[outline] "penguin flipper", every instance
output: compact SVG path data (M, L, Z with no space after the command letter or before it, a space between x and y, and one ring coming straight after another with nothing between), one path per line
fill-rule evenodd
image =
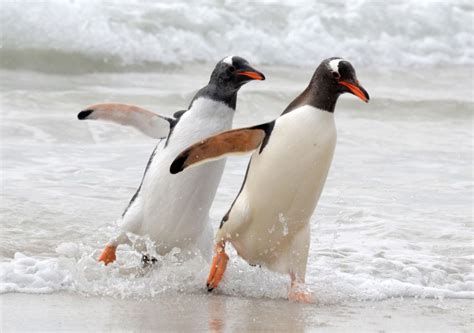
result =
M220 133L216 135L212 136L192 145L180 153L175 159L171 165L170 172L174 174L178 173L189 167L216 160L232 155L240 155L244 153L252 152L268 141L268 137L273 129L274 122L272 122L246 128L236 129Z
M161 116L152 112L136 106L116 103L93 104L77 114L79 120L104 120L119 124L133 127L148 136L159 139L167 137L171 127L174 123L176 119Z

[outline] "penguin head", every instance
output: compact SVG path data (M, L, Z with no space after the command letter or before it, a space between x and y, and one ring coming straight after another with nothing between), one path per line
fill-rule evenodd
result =
M209 83L198 91L191 102L189 108L192 106L194 101L201 97L205 97L225 104L235 110L238 90L246 83L255 80L265 80L265 76L260 72L251 67L246 59L236 56L228 56L217 63L211 75Z
M265 76L260 72L251 67L247 60L238 56L228 56L217 63L217 64L211 75L210 84L215 83L223 92L234 93L240 89L244 84L254 80L265 80Z
M336 94L350 93L358 97L364 102L368 102L370 98L368 93L360 84L357 78L355 70L350 62L342 58L334 57L335 58L330 58L323 61L316 71L321 79L332 88L331 90L336 92Z

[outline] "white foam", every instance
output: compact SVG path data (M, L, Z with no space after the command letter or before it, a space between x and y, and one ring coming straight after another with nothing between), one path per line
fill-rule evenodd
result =
M50 293L68 288L71 284L69 279L70 275L59 267L59 262L57 258L39 259L28 257L20 253L16 253L13 259L9 262L4 262L0 263L0 293L11 292L40 293Z
M97 262L98 250L69 243L61 243L56 251L63 254L52 258L36 258L17 253L11 261L0 263L0 292L47 293L62 291L78 292L90 295L107 295L117 297L152 297L161 293L170 292L188 293L205 292L204 284L208 271L208 263L198 256L184 262L178 259L180 250L176 249L164 257L159 257L159 263L148 269L140 269L140 256L127 246L118 252L119 261L107 266ZM316 296L320 303L333 303L349 300L380 300L392 297L418 297L441 298L445 297L474 298L471 282L460 282L449 285L425 285L421 283L424 278L418 271L409 273L414 277L411 282L398 280L402 275L392 273L392 278L378 278L361 271L357 273L347 273L332 264L328 257L322 257L310 266L317 266L317 274L313 274L308 281L308 287ZM219 288L220 293L237 296L252 297L285 298L289 281L288 277L257 267L250 266L237 257L235 251L228 249L231 259L224 279ZM409 272L401 267L402 274ZM371 266L363 268L370 270Z
M272 4L246 4L246 11L235 11L235 2L227 2L218 6L208 3L192 3L182 0L167 4L136 0L126 4L122 2L68 1L50 3L46 2L33 2L26 6L10 1L3 3L0 18L2 22L2 51L12 52L12 62L17 53L23 57L31 57L30 65L45 52L58 63L70 64L71 53L85 61L93 60L107 66L117 67L155 63L168 65L196 61L213 63L226 54L232 53L246 58L253 64L316 66L323 59L340 54L356 66L367 65L399 66L474 65L474 46L470 41L472 34L472 12L468 1L397 1L386 6L372 1L359 1L353 5L347 5L343 2L316 2L308 0L304 5L298 6L289 1L276 6ZM276 22L269 26L268 21Z
M57 253L66 257L71 258L79 258L80 256L80 251L79 247L75 244L70 242L65 242L59 244L56 249L56 253Z

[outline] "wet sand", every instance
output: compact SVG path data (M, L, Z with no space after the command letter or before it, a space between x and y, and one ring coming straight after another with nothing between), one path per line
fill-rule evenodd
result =
M104 297L87 297L65 293L44 295L14 294L4 294L0 296L2 317L1 332L22 331L199 331L223 332L274 331L297 332L309 331L396 332L419 331L440 332L473 332L474 300L458 299L446 299L442 300L409 298L380 301L348 302L330 305L315 304L309 305L292 303L285 300L258 299L199 294L195 295L174 294L141 300Z

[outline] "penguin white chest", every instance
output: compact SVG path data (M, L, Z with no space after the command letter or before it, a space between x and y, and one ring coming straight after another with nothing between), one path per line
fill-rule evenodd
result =
M323 187L331 163L336 141L336 131L333 114L310 106L304 106L279 118L276 122L275 126L267 145L261 153L256 152L252 159L252 165L247 188L249 197L259 208L263 207L262 195L257 193L263 191L269 200L264 206L275 213L280 217L284 214L287 219L292 218L296 224L300 219L303 221L311 216Z
M319 199L328 173L336 143L336 131L333 114L310 106L304 106L280 117L276 122L267 144L261 152L257 151L253 155L245 184L231 212L228 225L224 224L220 235L232 236L232 242L241 256L250 262L270 264L289 249L295 236L306 227Z
M223 103L204 98L200 98L194 101L192 108L184 114L170 135L168 144L158 147L149 165L136 199L124 216L121 226L123 230L132 232L141 235L149 235L157 244L157 251L165 253L174 246L183 247L194 243L201 234L211 230L208 224L208 213L218 186L225 164L225 160L218 161L201 166L178 175L172 175L169 170L172 160L187 146L208 136L231 128L234 111Z

